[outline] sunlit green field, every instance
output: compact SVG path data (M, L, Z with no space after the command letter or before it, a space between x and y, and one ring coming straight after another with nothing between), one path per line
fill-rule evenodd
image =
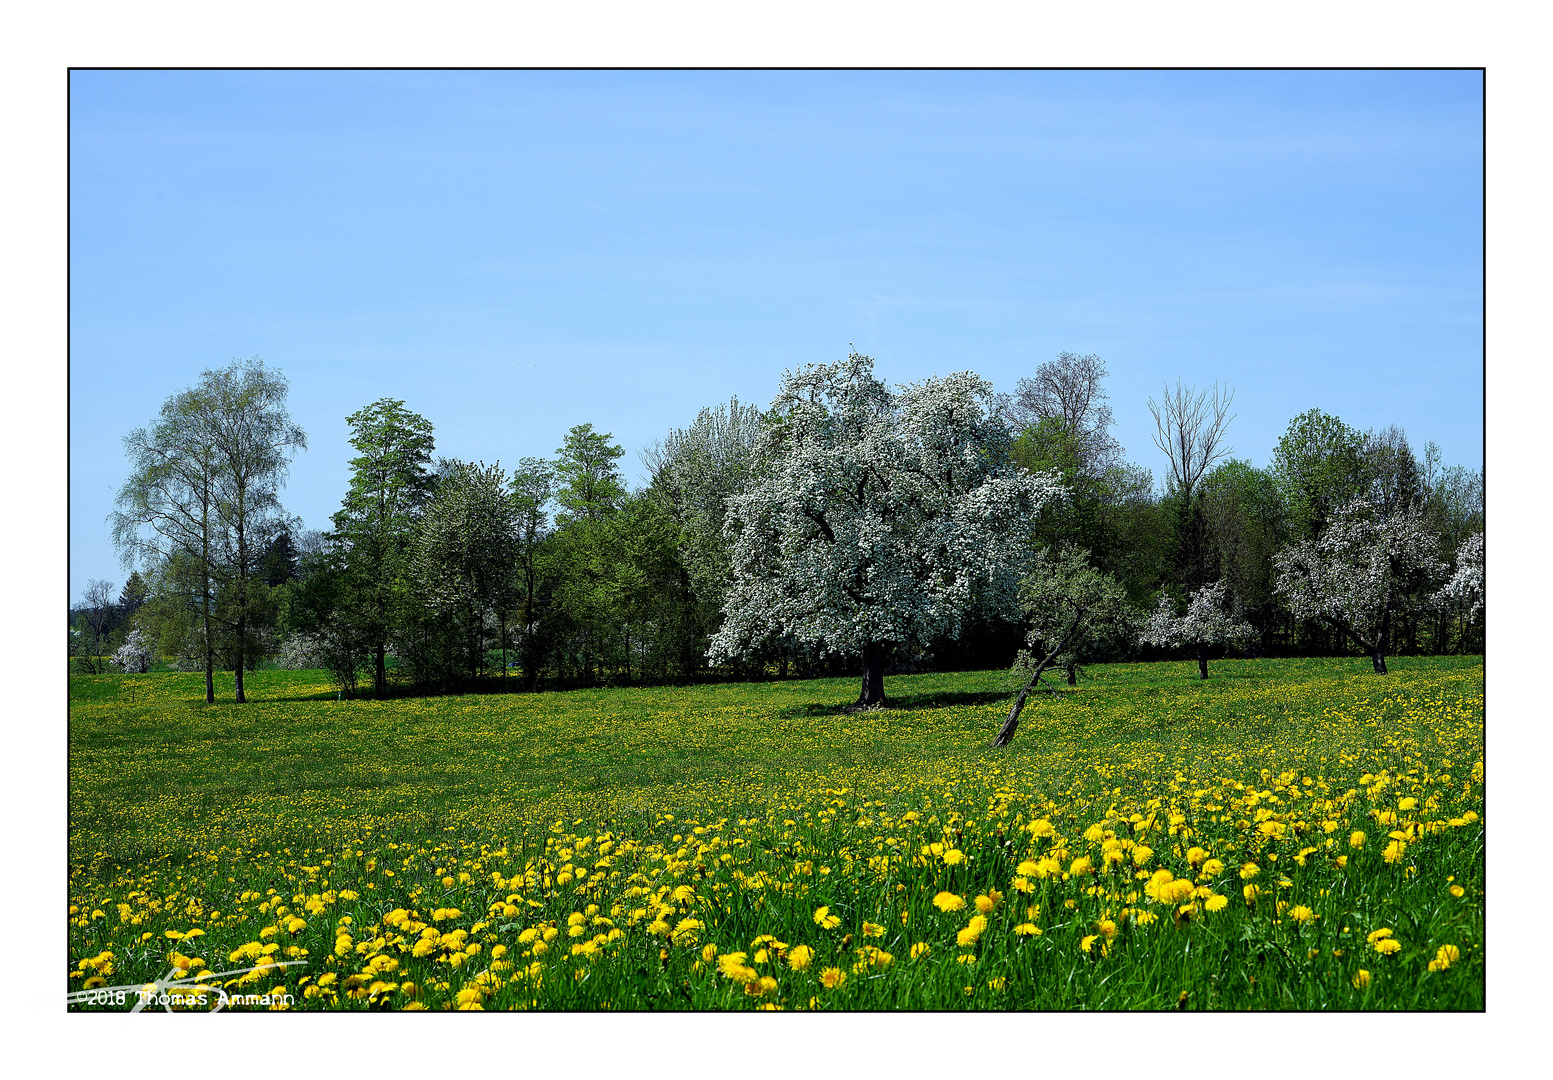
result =
M1032 698L1011 749L987 749L1010 700L1005 672L902 676L886 680L894 709L847 715L853 680L338 701L321 673L257 672L247 680L252 704L202 704L202 675L71 677L69 987L74 991L166 981L270 997L246 1009L1480 1009L1484 1001L1483 671L1481 658L1400 659L1380 678L1361 659L1217 661L1203 684L1193 663L1095 666L1071 693ZM211 1008L216 995L183 992L188 1008Z

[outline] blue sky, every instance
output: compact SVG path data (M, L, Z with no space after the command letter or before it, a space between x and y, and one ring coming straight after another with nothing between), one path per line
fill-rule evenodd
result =
M1166 381L1235 386L1234 452L1263 466L1291 417L1316 406L1360 428L1401 424L1416 446L1435 439L1449 464L1482 465L1482 80L1477 72L452 72L74 72L71 77L70 597L92 577L124 580L103 520L126 473L120 439L207 368L256 354L291 379L291 409L311 440L294 465L284 502L311 527L325 527L347 483L346 414L387 395L433 421L440 454L491 461L554 453L569 426L587 421L617 437L634 480L641 448L728 396L766 405L786 367L840 358L853 342L892 383L970 368L1004 390L1064 349L1102 355L1120 440L1131 459L1162 474L1146 402Z

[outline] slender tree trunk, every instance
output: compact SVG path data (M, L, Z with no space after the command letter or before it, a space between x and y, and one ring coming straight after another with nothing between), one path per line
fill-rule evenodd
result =
M213 704L215 700L214 689L214 642L212 631L213 592L210 577L211 571L209 545L209 495L207 490L203 495L201 525L201 579L203 584L202 611L204 635L206 703Z
M240 600L240 604L236 624L235 678L235 703L247 703L244 690L245 645L245 638L247 621L244 601ZM241 584L239 588L244 589Z
M865 643L862 653L862 670L860 695L856 707L883 707L886 703L883 685L883 673L885 654L885 644L877 642Z
M382 695L386 693L386 643L380 636L375 646L374 671L374 685L375 693Z
M1206 646L1202 644L1197 644L1197 659L1199 667L1201 679L1205 681L1208 679L1207 659L1207 651Z
M1071 686L1076 686L1076 679L1077 663L1072 663L1066 666L1066 672L1067 684Z
M1036 671L1017 695L1009 715L991 744L993 748L1005 747L1010 744L1018 726L1019 718L1029 695L1037 686L1043 673L1050 665L1051 657L1047 657L1038 664Z

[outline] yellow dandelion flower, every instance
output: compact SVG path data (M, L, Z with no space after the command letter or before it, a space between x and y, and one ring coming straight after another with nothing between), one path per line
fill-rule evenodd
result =
M910 947L910 958L914 961L919 960L927 956L931 953L931 946L924 942L917 942Z
M836 967L828 967L822 971L820 978L822 985L828 989L835 989L842 985L846 978L846 974Z
M1360 969L1352 978L1352 984L1355 988L1364 989L1370 985L1372 977L1370 972L1365 969Z
M965 900L956 894L945 891L941 891L934 896L932 903L940 910L946 913L957 912L965 907Z
M840 925L840 918L829 914L829 906L821 906L814 911L813 919L815 923L823 929L833 929Z

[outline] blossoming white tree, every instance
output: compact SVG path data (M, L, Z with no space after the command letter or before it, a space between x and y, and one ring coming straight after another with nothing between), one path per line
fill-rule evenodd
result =
M1062 492L1054 478L1024 474L1010 462L1010 434L993 413L992 386L968 371L891 389L873 375L873 359L853 353L843 362L788 372L772 405L772 421L761 433L745 490L728 501L727 532L732 545L732 570L722 626L708 651L713 660L731 657L782 634L830 652L862 658L861 707L884 705L883 666L891 645L958 634L964 615L978 600L1011 615L1017 613L1017 581L1029 558L1028 532L1039 507Z
M1275 556L1277 572L1276 590L1285 597L1296 618L1323 619L1359 645L1371 658L1375 673L1386 674L1385 654L1389 646L1392 624L1401 614L1429 608L1435 602L1429 585L1443 575L1446 567L1438 556L1439 538L1427 528L1416 506L1381 514L1362 497L1345 504L1332 517L1320 539L1298 543Z
M1153 612L1140 637L1140 642L1166 647L1189 647L1195 649L1202 680L1208 679L1207 658L1208 649L1215 645L1236 643L1250 640L1256 636L1254 628L1230 609L1227 582L1221 580L1198 589L1191 597L1186 615L1176 616L1172 599L1167 595L1161 596L1158 608Z
M128 634L119 648L112 656L113 661L122 672L136 674L148 672L156 661L155 651L151 640L139 629L134 629Z
M1480 532L1472 535L1463 541L1457 552L1455 570L1452 576L1434 597L1438 605L1464 605L1467 609L1467 619L1475 619L1483 609L1485 597L1484 534Z

